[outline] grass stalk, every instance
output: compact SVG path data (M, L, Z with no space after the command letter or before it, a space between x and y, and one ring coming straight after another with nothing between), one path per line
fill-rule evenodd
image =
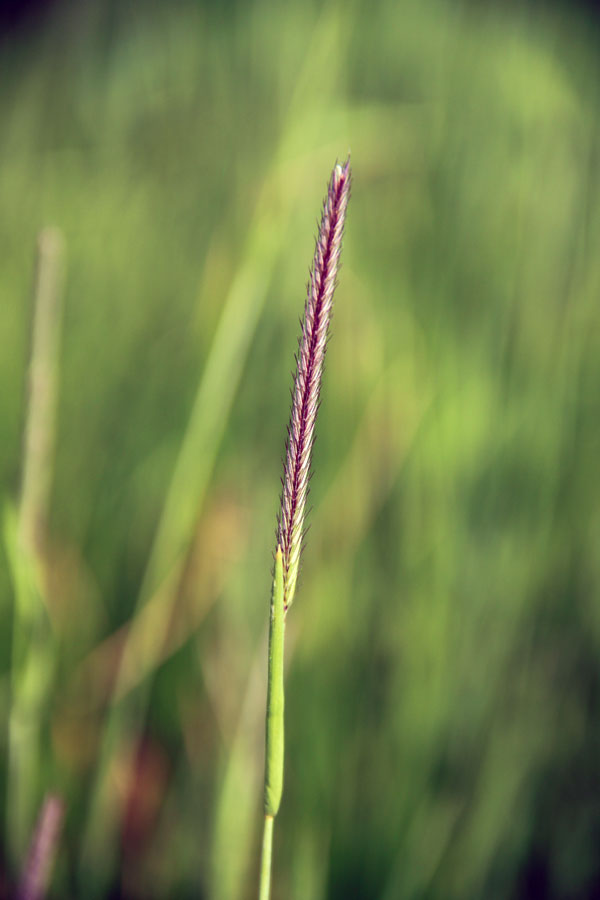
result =
M265 815L264 819L261 863L259 893L259 900L269 900L270 894L271 870L272 848L273 839L274 817L270 815Z
M288 427L281 504L277 530L278 540L276 552L270 612L265 749L264 828L259 890L259 900L269 900L274 819L279 809L283 788L284 750L284 638L285 616L294 599L304 534L305 507L309 488L310 470L323 369L348 200L350 191L350 159L343 165L334 166L323 208L309 284L299 345L290 421Z

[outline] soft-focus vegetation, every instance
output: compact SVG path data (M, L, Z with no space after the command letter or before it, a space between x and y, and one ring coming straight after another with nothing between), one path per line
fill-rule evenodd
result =
M266 620L290 375L318 206L333 162L352 150L354 186L315 451L310 537L288 633L286 781L275 846L274 898L587 898L599 891L600 615L600 159L598 34L574 14L520 6L440 2L143 4L67 2L36 29L13 35L0 52L0 469L6 524L0 567L3 854L6 885L18 876L43 798L58 792L66 812L49 896L243 900L255 896L261 824ZM23 560L16 544L37 232L49 224L62 230L66 251L57 430L49 513L35 553Z

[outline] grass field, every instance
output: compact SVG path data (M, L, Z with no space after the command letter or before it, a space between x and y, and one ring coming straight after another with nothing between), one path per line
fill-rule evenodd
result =
M256 896L261 822L267 621L275 524L293 361L319 207L332 165L351 149L354 181L315 449L310 533L286 639L286 776L274 847L273 900L448 898L588 898L600 890L598 765L600 743L600 152L598 27L559 7L454 2L302 3L127 3L58 5L40 30L13 35L0 51L0 467L5 522L0 569L2 867L6 896L19 876L44 797L58 795L65 816L48 897L247 899ZM42 475L50 488L28 512L21 485L32 461L23 449L37 234L49 226L59 229L64 250L63 309L47 378L56 377L57 412L44 423L50 437ZM35 519L35 538L20 542L28 513Z

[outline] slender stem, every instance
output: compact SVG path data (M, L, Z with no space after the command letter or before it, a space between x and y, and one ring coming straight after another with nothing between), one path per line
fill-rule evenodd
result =
M265 815L264 822L263 838L260 875L259 900L269 900L270 894L271 868L272 848L273 835L274 817L270 815Z
M266 723L264 810L265 815L274 817L277 813L280 805L283 787L284 759L284 613L283 562L281 547L277 547L270 615Z
M284 744L284 697L283 664L284 636L283 565L282 550L279 546L276 552L270 615L266 726L264 807L265 815L259 893L259 900L269 900L270 893L272 842L274 818L279 808L283 786Z

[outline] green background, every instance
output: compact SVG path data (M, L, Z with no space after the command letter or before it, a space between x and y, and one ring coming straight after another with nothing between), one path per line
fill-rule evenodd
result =
M15 883L44 796L57 791L66 810L49 896L242 900L256 896L261 818L267 615L290 377L318 215L331 167L351 150L354 179L314 454L309 535L286 638L286 777L274 848L274 898L587 898L600 889L600 661L600 162L598 26L558 7L449 2L253 3L74 3L56 7L39 28L12 33L0 55L0 471L6 523L0 566L0 758L4 882ZM36 236L48 224L63 231L66 263L53 485L32 605L15 600L14 524L19 495ZM16 733L30 765L13 781ZM128 665L114 681L122 652Z

